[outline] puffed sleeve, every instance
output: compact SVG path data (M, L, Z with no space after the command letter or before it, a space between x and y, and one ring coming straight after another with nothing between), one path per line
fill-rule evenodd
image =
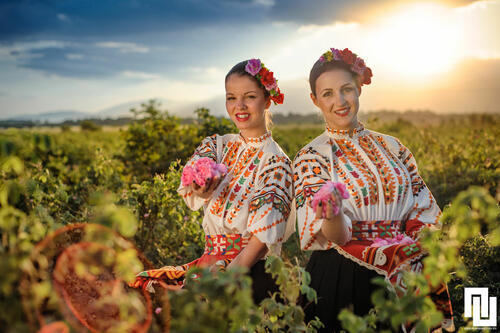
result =
M317 219L314 210L310 207L310 203L315 194L323 185L327 181L332 180L329 172L330 164L328 157L321 154L311 147L299 151L293 162L295 198L296 202L299 237L302 250L314 250L331 248L334 244L329 241L319 232L323 223L324 219ZM352 223L346 208L343 204L344 220L348 227L349 234L345 236L349 241L352 236Z
M280 245L285 239L288 223L294 223L295 215L295 210L292 206L293 196L292 174L291 163L290 159L286 156L282 155L273 155L261 162L265 164L259 171L256 177L255 189L252 193L249 208L249 216L247 226L247 230L259 239L261 242L266 243L271 252L279 252Z
M212 135L214 136L206 137L196 149L194 153L191 157L186 164L186 166L193 166L197 160L201 158L206 157L210 158L217 162L217 135ZM199 197L194 194L190 187L183 186L182 181L177 191L183 198L188 207L193 210L197 210L202 207L205 203L205 199Z
M435 199L422 178L419 174L416 161L410 150L403 145L397 140L399 148L398 157L402 162L408 171L410 175L413 200L413 205L406 215L404 227L404 232L413 239L418 239L419 237L420 231L426 227L439 225L439 219L441 215L441 211Z

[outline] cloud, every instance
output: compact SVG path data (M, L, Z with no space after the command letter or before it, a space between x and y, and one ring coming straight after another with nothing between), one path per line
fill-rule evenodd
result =
M143 72L132 71L128 71L126 70L121 73L124 78L131 79L148 80L152 80L161 78L161 76L155 74Z
M71 21L67 15L60 13L58 15L57 13L57 18L61 21L65 22L69 22Z
M289 22L301 25L307 25L311 24L322 25L329 25L336 21L359 22L365 22L369 20L374 12L381 12L394 6L412 3L416 3L419 1L389 0L382 0L378 1L366 0L318 0L314 1L304 0L275 0L270 12L268 16L280 21ZM433 2L454 7L458 7L470 4L471 0L439 0Z
M118 76L125 72L129 73L125 77L132 77L131 73L154 73L168 56L165 55L166 49L156 52L152 55L147 54L151 48L136 44L114 42L94 43L51 41L41 41L37 42L14 43L8 46L0 46L0 59L12 60L17 67L26 68L43 72L52 75L75 78L100 78Z
M150 51L149 47L136 44L132 43L118 42L98 42L100 43L96 43L96 46L104 48L118 49L121 53L147 53Z
M66 58L70 60L81 60L85 57L81 54L69 53L70 54L66 54Z
M5 42L29 38L44 38L48 36L59 39L72 38L76 36L87 36L96 39L102 39L117 36L127 36L158 32L166 32L170 33L202 27L215 26L226 24L240 24L244 22L257 22L265 18L255 14L255 10L260 13L274 3L270 0L242 1L212 0L153 0L147 1L125 0L96 1L84 2L77 0L69 0L65 1L51 0L37 2L24 0L15 1L11 0L0 2L0 40Z

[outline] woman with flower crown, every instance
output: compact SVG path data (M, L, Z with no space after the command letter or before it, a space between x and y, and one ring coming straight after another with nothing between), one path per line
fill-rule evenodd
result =
M300 242L302 250L313 250L307 269L311 276L311 286L317 291L318 304L304 304L307 321L318 316L325 326L324 333L341 330L337 316L342 308L352 306L356 314L365 315L371 307L370 295L378 287L370 282L375 276L384 276L398 290L405 290L400 273L404 270L421 272L423 252L418 241L420 232L426 228L432 228L438 225L441 212L433 196L418 173L416 162L411 152L396 138L366 129L357 119L361 86L371 83L372 71L367 67L362 59L348 49L340 50L333 48L321 56L311 69L309 78L312 102L321 110L326 123L326 130L297 153L293 163L295 192ZM445 317L441 327L453 331L451 304L445 284L430 296ZM318 201L317 196L324 195L323 184L332 188L327 201ZM330 182L347 189L346 193L336 190Z
M270 103L281 104L284 98L273 75L257 58L237 63L225 77L226 101L226 109L230 118L239 130L239 134L213 135L204 139L185 166L182 181L178 191L188 206L194 210L203 208L204 216L202 224L206 237L205 251L201 257L190 263L180 266L169 266L140 273L130 286L151 290L154 284L162 282L170 289L182 288L185 272L192 266L210 267L215 270L240 266L249 268L253 282L253 295L256 303L268 296L268 291L276 287L269 274L265 273L263 258L268 254L280 254L281 244L293 230L294 223L286 223L295 219L295 208L292 204L293 193L291 161L274 140L268 126Z

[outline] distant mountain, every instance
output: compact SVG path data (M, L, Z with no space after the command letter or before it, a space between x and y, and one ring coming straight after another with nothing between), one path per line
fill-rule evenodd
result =
M59 123L68 120L97 119L105 119L110 118L115 119L123 117L132 117L131 108L140 108L141 104L150 101L145 99L146 100L139 100L122 103L96 112L90 112L71 110L62 110L52 111L36 114L24 114L13 117L3 117L0 121L31 121L37 123ZM154 100L161 102L160 109L169 111L172 114L180 115L181 111L180 106L165 99L158 98Z
M25 114L7 118L3 120L16 121L22 121L45 122L54 123L61 122L67 120L77 120L81 119L90 118L92 114L88 112L69 110L62 110L58 111L52 111L39 114Z
M95 113L93 113L94 117L99 118L112 118L129 117L133 116L129 109L134 108L139 109L142 103L147 103L150 99L145 99L143 100L139 100L122 103L99 111ZM162 110L166 110L171 113L175 113L171 108L175 103L162 98L155 98L156 101L161 103L160 108Z

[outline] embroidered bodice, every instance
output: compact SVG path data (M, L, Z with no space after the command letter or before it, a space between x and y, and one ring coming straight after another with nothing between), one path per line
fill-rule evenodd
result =
M349 135L348 131L336 130L327 127L325 131L298 152L293 162L294 182L301 247L306 250L330 249L334 244L328 241L319 233L323 220L318 220L309 205L311 198L327 180L345 183L351 197L343 201L343 213L347 224L352 232L350 237L357 240L370 239L376 236L394 237L398 233L405 231L412 237L416 237L423 224L437 224L441 212L433 196L418 173L416 162L411 152L395 138L366 129L361 124Z
M295 218L295 207L292 207L293 193L291 161L272 138L269 132L258 138L249 138L245 139L239 134L215 135L205 138L186 165L193 165L198 158L208 157L219 163L224 163L227 167L227 175L216 189L211 198L205 200L195 195L187 188L181 185L178 190L189 207L195 210L203 207L204 211L203 226L206 235L229 234L242 234L245 238L254 235L267 245L274 252L279 252L279 244L285 240L285 230L287 237L293 229L293 221L289 225L287 221Z

